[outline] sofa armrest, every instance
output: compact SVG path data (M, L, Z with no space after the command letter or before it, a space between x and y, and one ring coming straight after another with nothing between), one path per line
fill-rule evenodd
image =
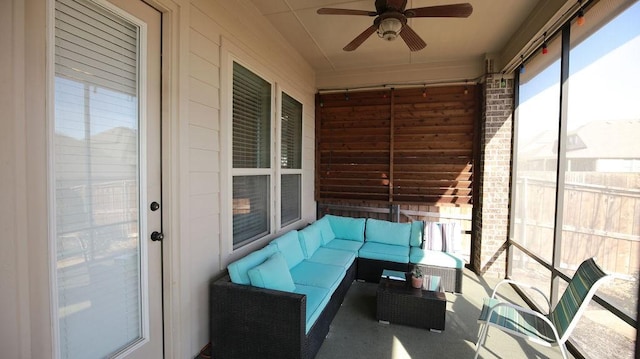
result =
M210 284L210 332L213 357L228 358L301 357L304 350L305 338L306 295L235 284L229 280L229 275L215 281Z

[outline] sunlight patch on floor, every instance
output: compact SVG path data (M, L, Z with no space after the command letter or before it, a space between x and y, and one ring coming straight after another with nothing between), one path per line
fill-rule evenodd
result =
M411 357L404 347L400 340L396 337L394 335L393 339L392 352L391 358L394 359L411 359Z

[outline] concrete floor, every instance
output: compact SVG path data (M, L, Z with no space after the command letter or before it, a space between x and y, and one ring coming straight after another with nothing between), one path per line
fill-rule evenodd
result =
M398 359L415 358L473 358L478 330L477 320L481 307L483 298L489 296L492 289L499 280L480 277L465 269L462 295L447 294L447 309L445 330L440 333L394 324L381 324L375 319L376 309L376 294L377 284L356 282L351 287L316 358L323 359L348 358L353 359L364 358ZM549 348L509 336L495 329L490 329L486 347L481 348L480 358L562 358L559 348ZM509 286L503 286L501 292L510 301L523 305L525 304Z
M481 309L483 298L490 296L493 287L499 282L499 278L483 278L465 268L463 280L463 294L457 295L446 293L447 301L447 308L445 330L440 333L396 324L381 324L376 319L376 297L377 283L354 282L350 288L340 309L332 323L330 331L315 359L418 359L435 358L442 359L473 358L478 330L477 319ZM545 358L562 358L559 348L550 348L528 342L522 339L515 338L496 329L490 329L486 346L481 349L479 357L484 359ZM500 293L504 299L520 305L526 305L510 286L503 286ZM196 359L211 358L207 347Z

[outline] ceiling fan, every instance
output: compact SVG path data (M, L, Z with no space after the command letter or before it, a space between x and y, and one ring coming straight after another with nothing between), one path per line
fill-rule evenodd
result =
M376 11L330 8L322 8L317 11L318 14L326 15L352 15L376 17L372 25L364 31L342 49L345 51L352 51L356 49L368 38L376 31L380 37L388 41L395 40L399 34L411 51L418 51L426 47L426 43L422 39L407 23L407 18L430 17L456 17L465 18L471 15L473 8L471 4L465 3L405 9L408 0L375 0L375 5Z

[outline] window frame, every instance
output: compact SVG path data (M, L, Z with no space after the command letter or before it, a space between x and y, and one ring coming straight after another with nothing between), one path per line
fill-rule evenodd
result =
M221 206L220 213L220 240L221 256L220 269L226 268L226 264L233 258L245 254L277 236L284 231L294 228L300 224L305 216L305 166L303 160L300 169L282 169L280 164L281 158L281 115L282 98L284 93L302 104L302 127L300 143L301 156L304 155L305 138L304 134L305 104L299 91L294 90L282 79L242 50L223 39L221 48L220 87L220 199ZM242 66L267 82L271 84L270 143L270 167L250 169L242 168L233 168L233 66L234 62ZM270 186L269 201L269 232L234 245L233 240L233 178L237 176L252 176L255 175L269 175ZM281 217L281 174L300 174L300 213L299 218L283 225Z
M274 165L278 168L278 182L277 193L279 201L277 211L279 227L285 227L294 223L302 219L303 205L302 197L304 180L303 170L304 136L304 104L286 91L281 89L277 92L278 100L277 102L279 111L277 118L277 123L276 130L280 139L276 143L278 158L278 163ZM299 147L300 164L299 168L285 168L281 165L282 155L282 134L283 124L282 122L283 94L285 94L295 101L299 103L301 107L300 128L300 149ZM298 205L299 209L298 216L297 218L283 223L282 214L282 177L285 175L299 175L300 183L298 196L300 200Z

